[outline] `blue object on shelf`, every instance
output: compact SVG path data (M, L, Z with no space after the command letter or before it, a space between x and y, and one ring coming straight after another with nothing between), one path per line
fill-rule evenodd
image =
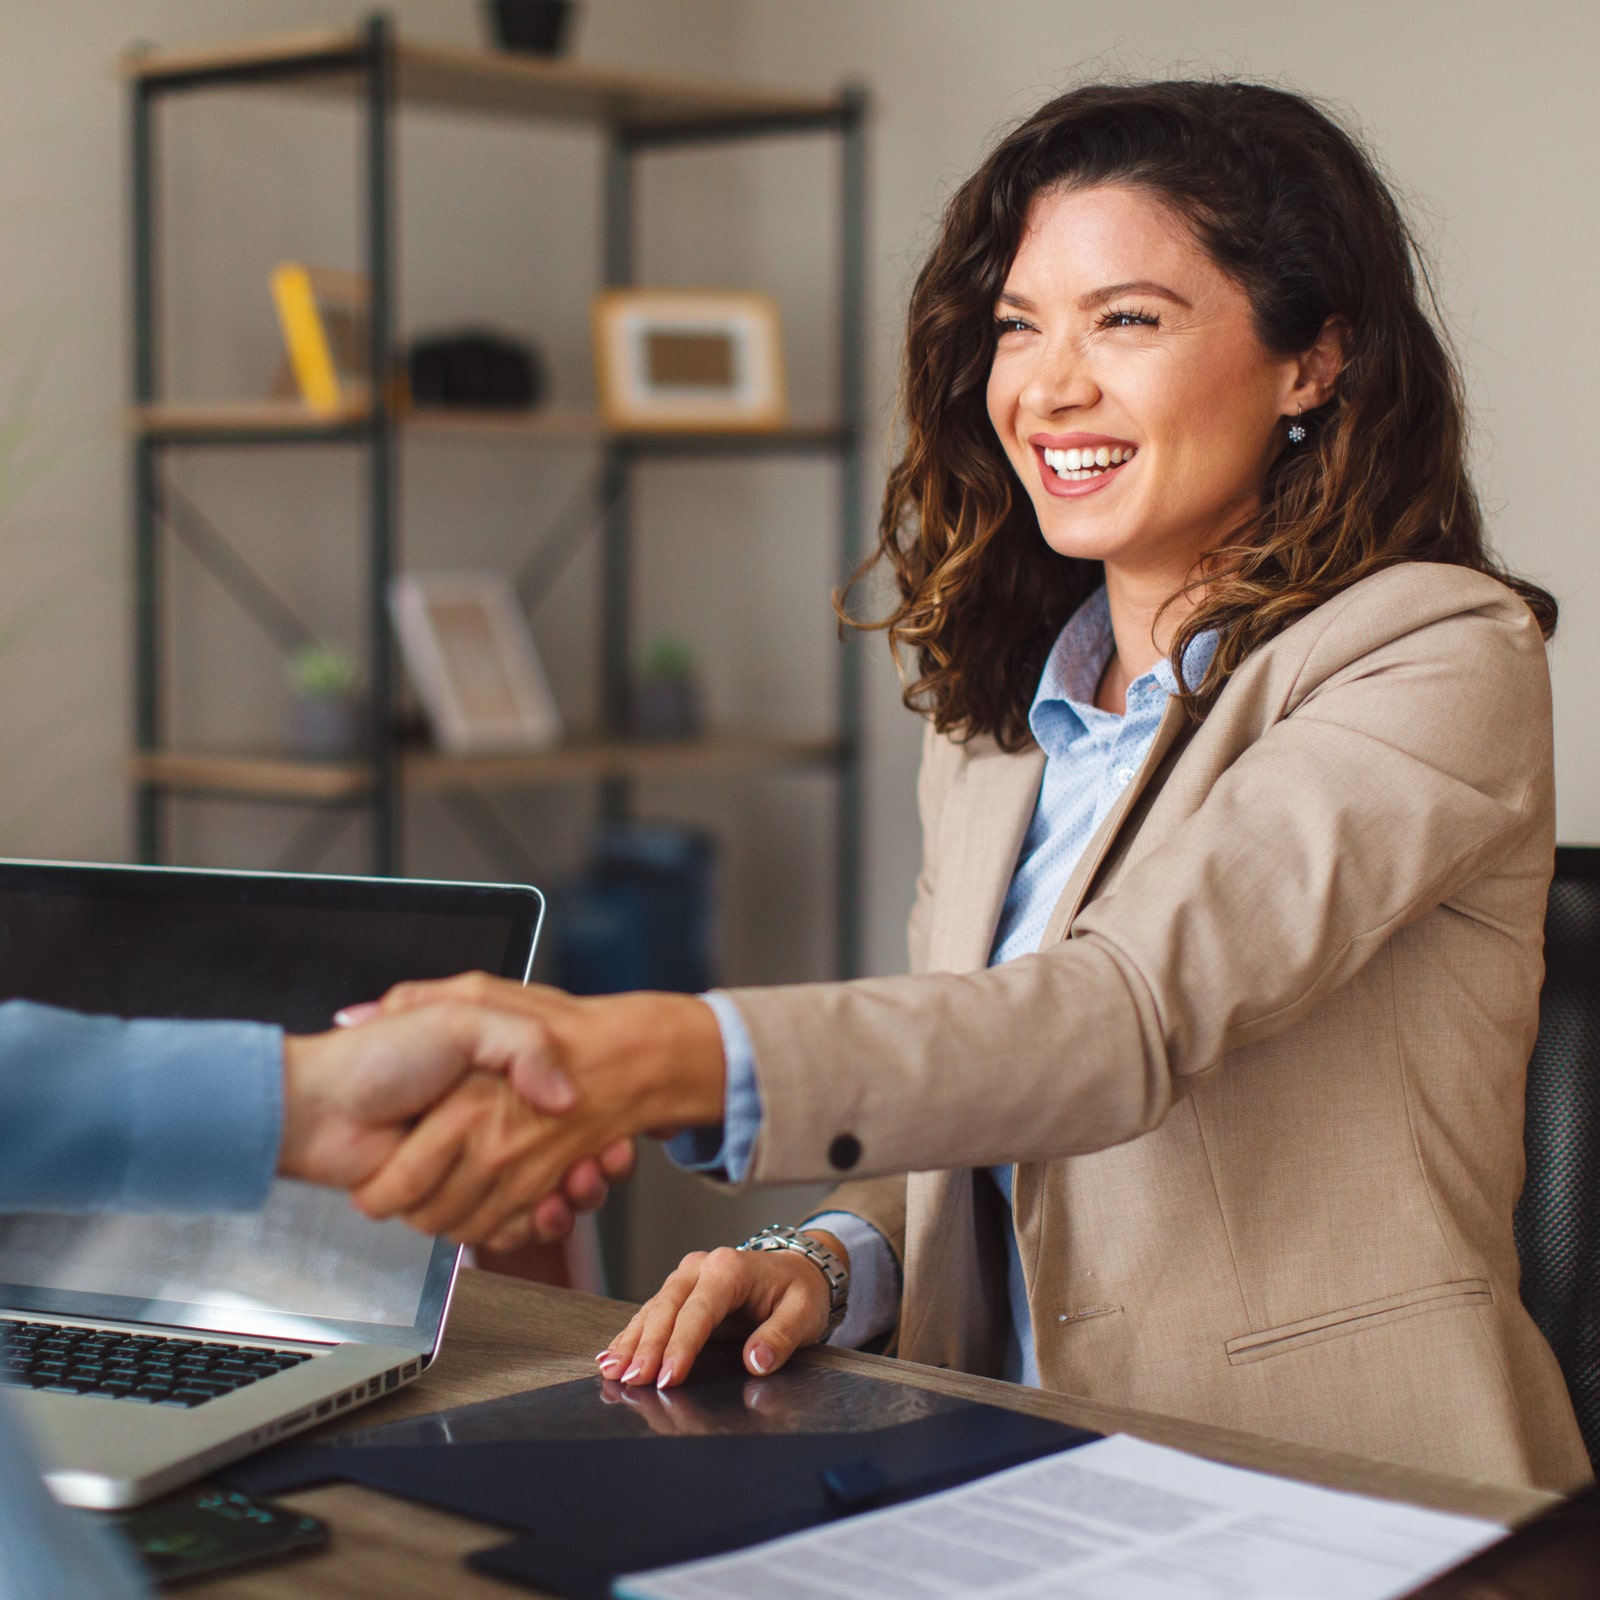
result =
M593 995L644 989L697 993L714 986L715 846L707 833L677 826L629 822L604 825L596 834L589 865L582 876L562 892L553 924L557 984L571 993Z

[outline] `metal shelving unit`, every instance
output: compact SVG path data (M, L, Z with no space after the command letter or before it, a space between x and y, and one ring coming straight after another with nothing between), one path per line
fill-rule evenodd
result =
M629 488L634 466L647 460L804 456L837 463L837 569L842 580L859 560L863 480L864 94L855 90L820 98L688 84L515 55L413 44L376 16L358 31L323 32L226 48L133 54L121 66L130 94L133 392L127 422L131 445L136 574L136 729L127 771L135 791L138 849L145 862L164 858L166 800L178 794L363 810L371 815L371 870L385 876L402 869L400 811L407 792L481 793L485 789L587 781L597 783L602 816L627 815L632 782L647 775L813 766L834 771L837 791L836 953L841 975L858 971L860 943L860 644L847 640L840 656L835 727L828 737L726 732L704 740L647 745L627 739L633 528ZM371 282L370 371L392 371L396 354L393 256L394 119L407 106L443 107L496 117L591 126L604 138L604 285L635 282L634 214L641 159L652 152L787 135L824 135L837 141L841 247L835 264L840 340L836 415L826 422L763 433L629 433L608 429L596 415L551 410L498 418L395 408L379 383L370 406L327 419L281 403L199 406L168 403L162 396L158 280L160 245L157 151L160 106L175 95L227 86L356 98L363 111L363 267ZM410 436L599 451L604 518L599 633L603 722L597 738L538 754L461 758L399 748L395 735L399 677L386 596L398 562L396 453ZM365 453L370 760L342 765L302 761L277 751L173 749L167 738L161 459L167 451L243 447L351 447Z

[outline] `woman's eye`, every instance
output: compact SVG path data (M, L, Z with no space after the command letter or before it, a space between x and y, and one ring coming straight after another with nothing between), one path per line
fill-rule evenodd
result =
M1024 332L1028 330L1029 325L1024 321L1018 318L999 317L995 319L994 330L997 337L1012 332Z
M1101 328L1159 327L1159 319L1156 315L1139 310L1108 310L1099 318L1097 326Z

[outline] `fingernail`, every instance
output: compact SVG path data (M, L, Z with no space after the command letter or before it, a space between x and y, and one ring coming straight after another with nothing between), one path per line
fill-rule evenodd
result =
M770 1349L764 1345L757 1345L749 1352L749 1362L752 1368L760 1375L765 1375L773 1369L775 1358Z
M347 1027L359 1024L378 1014L380 1007L379 1002L364 1002L342 1008L335 1013L333 1020L336 1026Z
M671 1362L663 1364L658 1375L656 1386L658 1390L665 1389L672 1380L674 1369Z
M630 1384L636 1381L642 1374L642 1365L636 1362L622 1375L621 1382L625 1384Z
M621 1365L620 1359L609 1355L599 1363L602 1374L609 1379L617 1379Z
M598 1353L594 1358L596 1363L603 1366L614 1360L612 1353L609 1348L607 1348Z
M536 1106L555 1115L571 1110L577 1103L578 1097L575 1088L565 1074L554 1068L546 1070L541 1079L538 1094L534 1097Z

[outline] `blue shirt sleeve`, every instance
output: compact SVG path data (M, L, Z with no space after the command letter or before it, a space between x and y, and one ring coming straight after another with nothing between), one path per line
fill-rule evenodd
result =
M4 1564L0 1569L0 1594L11 1600L57 1600L61 1597L91 1597L95 1600L151 1600L155 1592L126 1544L108 1520L56 1502L40 1478L41 1469L21 1420L6 1403L6 1393L0 1389L0 1547Z
M253 1209L263 1203L273 1179L282 1125L282 1033L277 1028L255 1023L143 1020L83 1016L28 1002L0 1003L0 1211L142 1211L209 1212Z
M809 1217L800 1227L829 1232L842 1244L849 1258L850 1277L846 1313L840 1324L824 1342L842 1348L859 1348L889 1332L898 1320L903 1289L900 1266L887 1240L877 1228L853 1213L828 1210Z
M755 1073L755 1053L748 1029L735 1003L726 994L711 992L700 996L711 1008L717 1020L724 1053L726 1078L724 1122L718 1127L688 1129L665 1143L667 1154L679 1167L723 1177L737 1184L748 1173L755 1141L761 1127L762 1105Z

